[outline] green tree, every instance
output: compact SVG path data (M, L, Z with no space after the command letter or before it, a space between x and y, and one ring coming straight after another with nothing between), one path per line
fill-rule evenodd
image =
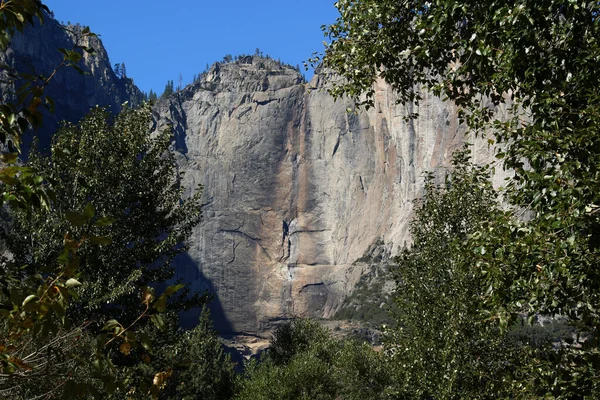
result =
M213 327L213 323L208 308L204 307L200 317L199 324L191 330L182 333L174 352L169 357L176 357L179 361L174 370L173 377L165 390L166 395L174 399L191 400L199 398L210 400L225 400L233 397L235 386L235 379L234 366L229 356L225 352L219 337Z
M123 61L120 65L120 78L122 79L126 79L127 77L127 72L126 67L124 62Z
M144 287L166 282L172 278L174 271L171 264L174 257L186 250L186 241L192 229L201 220L200 189L191 199L183 200L183 189L173 156L169 149L172 135L168 130L155 136L148 135L151 118L150 106L144 106L139 109L126 109L111 122L112 117L107 110L96 108L78 124L67 124L55 134L50 155L44 155L37 151L31 152L29 165L41 172L52 185L53 191L52 209L46 213L28 213L16 209L9 215L4 233L4 239L17 264L36 270L50 263L62 253L63 235L72 223L78 226L70 234L85 236L101 246L83 245L78 250L81 259L78 271L83 283L78 290L80 319L88 319L95 315L98 323L103 323L108 316L119 319L123 324L135 320ZM74 211L93 207L93 217L85 224Z
M305 320L298 320L278 326L274 334L271 345L259 362L254 361L247 365L246 376L240 379L237 399L283 400L288 399L375 399L384 398L391 384L391 376L381 354L374 351L370 345L349 340L341 341L332 338L328 331L316 322Z
M29 166L45 176L52 186L51 207L42 213L13 207L5 220L3 238L13 258L2 263L3 276L9 276L5 289L8 297L27 304L23 291L32 275L53 273L56 260L65 260L66 266L61 275L68 277L65 290L46 284L45 291L57 290L59 308L53 306L63 323L51 320L47 329L24 333L12 345L28 356L18 361L18 366L27 371L0 381L0 389L15 398L42 395L52 398L65 392L73 396L89 393L101 398L135 389L144 397L150 391L155 397L171 375L175 358L161 356L176 340L167 345L160 340L161 334L154 327L177 326L177 312L188 306L203 304L200 298L185 299L187 292L183 291L177 301L169 301L169 297L185 285L170 286L159 296L148 286L165 285L173 276L172 258L185 250L185 241L201 217L199 200L200 192L188 200L182 200L182 187L169 146L172 138L168 131L154 136L148 134L152 114L148 105L136 110L126 109L114 119L107 111L97 108L78 124L67 124L55 135L50 155L44 155L34 150L30 157ZM137 365L146 363L145 359L155 359L150 368L140 369ZM73 337L80 337L87 346L72 345ZM89 360L97 360L94 368Z
M151 89L148 95L148 101L152 103L156 102L158 98L157 94Z
M483 309L505 329L523 313L565 316L580 333L578 345L563 345L544 373L549 396L598 396L600 389L598 381L600 354L597 344L600 326L600 190L598 184L600 177L600 75L596 73L600 65L600 2L546 0L542 1L417 1L341 0L336 3L341 15L335 24L324 28L331 41L320 61L341 75L341 79L332 78L334 95L367 96L358 101L368 106L373 104L373 82L380 76L399 93L400 101L419 101L423 89L448 98L460 107L462 116L471 129L481 134L487 130L492 142L501 142L497 156L515 173L504 196L515 208L528 210L531 214L527 220L520 221L512 216L503 216L475 235L465 246L465 251L472 251L473 261L487 288Z
M72 327L69 316L78 308L73 306L73 300L78 298L77 288L81 286L79 267L83 259L78 255L79 249L110 244L111 238L96 235L113 222L111 218L99 217L92 203L86 202L85 206L64 212L65 231L60 232L61 252L44 264L30 264L31 256L24 264L16 265L21 253L4 254L0 264L0 386L0 396L8 398L58 398L89 397L102 398L120 388L125 391L132 388L119 376L123 368L116 368L111 356L115 349L126 357L133 350L150 348L151 344L144 332L136 332L140 321L150 320L158 327L165 325L161 314L169 297L180 289L181 285L167 287L160 296L155 297L151 288L146 287L138 301L137 318L127 326L114 319L92 331L89 320ZM57 71L66 66L82 71L77 64L83 56L82 52L92 53L92 49L77 45L72 50L58 49L64 56L63 60L48 77L22 74L18 71L2 71L20 84L15 91L15 103L5 102L0 103L0 139L12 153L2 152L0 175L4 203L10 205L12 210L31 218L38 218L53 207L54 193L47 180L30 164L21 165L16 163L22 134L30 126L39 127L42 122L39 107L44 106L53 109L53 101L44 95L45 89ZM42 22L47 9L39 0L0 3L1 48L5 50L14 32L34 23L35 16ZM156 397L169 375L169 370L153 370L143 394ZM94 36L87 27L80 30L81 36ZM30 249L30 255L36 254L36 249ZM78 184L85 185L85 181L81 178Z
M119 78L123 77L122 76L121 64L117 63L115 63L113 67L114 72L117 77Z
M445 173L444 184L438 185L432 173L426 180L424 197L417 202L414 219L410 223L413 246L403 251L397 258L398 266L392 270L398 285L395 293L397 328L387 332L386 347L399 375L398 394L403 398L459 399L464 398L500 398L517 396L536 397L535 382L525 371L523 364L529 363L528 357L537 360L551 352L550 340L538 340L532 346L533 339L524 334L501 332L496 324L490 324L481 312L484 307L485 289L482 276L474 273L472 252L465 251L465 243L469 237L482 229L503 212L498 203L498 193L491 187L489 168L471 165L466 150L455 154L452 168Z
M160 97L164 99L164 98L168 98L170 95L174 93L174 82L171 80L169 80L166 85L162 95Z

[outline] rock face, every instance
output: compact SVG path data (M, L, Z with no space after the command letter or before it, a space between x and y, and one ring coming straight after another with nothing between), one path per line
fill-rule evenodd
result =
M194 232L189 255L178 262L178 277L191 282L196 290L213 289L225 319L219 322L221 331L261 335L282 319L298 316L328 317L333 315L361 276L361 266L352 264L378 239L394 250L409 241L408 228L413 206L412 200L421 194L424 173L448 164L453 151L460 148L465 138L454 105L425 95L419 107L396 105L394 93L382 82L376 85L376 108L349 114L346 108L354 108L353 102L346 99L336 101L325 92L320 74L305 84L298 72L267 59L247 57L234 63L214 65L202 80L156 105L158 128L171 124L176 134L175 145L186 185L193 191L199 184L204 186L205 219ZM488 160L490 151L479 141L473 157ZM405 116L417 112L418 118L407 121Z
M19 72L47 77L61 64L63 56L57 49L63 48L71 51L75 45L95 48L95 56L83 52L84 57L78 65L86 74L81 74L72 68L62 68L52 79L46 89L45 94L51 97L55 104L55 113L44 112L44 125L37 134L43 147L47 146L52 135L63 120L75 122L82 118L94 106L110 107L111 111L118 112L125 101L135 106L142 100L142 94L131 79L117 77L112 68L107 54L99 38L91 37L82 37L81 32L82 28L74 25L63 26L48 15L42 24L36 23L36 27L27 27L24 32L15 35L8 50L0 53L0 64L7 65ZM3 100L14 101L14 84L4 82L0 87L0 92Z
M279 321L298 316L329 317L335 314L369 266L354 262L376 243L383 243L391 254L410 240L408 230L414 199L421 195L424 173L448 164L453 151L460 148L465 139L454 105L426 95L419 107L396 105L394 92L381 81L376 86L376 105L368 111L346 112L354 107L352 100L331 98L324 89L322 74L307 84L296 70L267 58L245 57L231 64L215 64L200 81L155 104L156 130L172 124L179 165L190 193L204 186L204 221L195 229L188 254L177 260L177 275L198 291L208 289L216 293L214 317L221 332L263 336ZM89 74L81 75L72 69L62 69L53 79L46 92L56 101L56 114L47 114L43 131L39 133L42 145L47 145L60 120L77 121L94 105L109 106L115 113L126 100L134 105L143 97L131 79L116 76L99 39L85 39L80 44L96 48L97 56L85 56L80 66ZM15 37L9 51L0 54L0 61L26 73L34 66L37 73L48 76L62 60L57 48L73 48L80 30L73 26L66 29L49 17L44 24ZM474 160L489 161L490 152L484 141L475 141ZM15 87L0 84L2 99L10 99ZM418 113L417 119L407 120L405 116Z

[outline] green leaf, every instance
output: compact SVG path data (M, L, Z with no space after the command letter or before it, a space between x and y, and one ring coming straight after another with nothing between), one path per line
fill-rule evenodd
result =
M88 202L84 209L82 216L87 220L85 221L90 220L94 217L95 213L95 209L92 203L90 202Z
M92 244L97 245L108 245L112 243L112 238L104 236L90 236L89 239Z
M23 302L22 305L23 306L27 305L27 304L38 296L31 294L26 297Z
M151 322L159 329L162 330L164 327L165 326L164 321L161 315L159 314L152 314L150 318Z
M163 294L157 299L153 305L153 308L157 310L160 313L162 313L166 311L167 296L166 296Z
M151 352L152 350L152 342L148 334L144 332L142 332L138 334L138 337L139 341L141 344L146 350Z
M82 214L77 212L71 211L65 211L65 216L68 222L77 227L81 227L84 226L87 220L85 216Z
M10 164L16 162L18 158L18 153L14 152L16 153L3 153L0 155L0 159L2 162Z
M105 216L97 220L94 224L95 226L100 227L109 226L116 222L117 220L114 218L109 217Z
M103 331L109 331L113 330L117 327L120 327L120 323L116 320L114 319L110 319L112 320L107 321L102 328Z
M171 285L166 288L164 292L165 297L166 296L170 296L180 290L186 287L186 285L184 284L177 284L175 285Z
M82 285L79 281L73 278L69 278L65 283L65 286L68 287L78 287Z

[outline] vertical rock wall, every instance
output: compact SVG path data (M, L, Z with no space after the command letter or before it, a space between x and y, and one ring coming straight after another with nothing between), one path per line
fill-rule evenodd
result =
M156 105L158 128L171 124L176 134L176 147L186 186L192 190L200 184L204 186L205 220L194 232L188 256L178 262L178 277L192 282L195 290L213 289L226 319L220 322L220 330L261 335L281 319L297 316L327 317L332 315L363 273L353 264L379 237L395 250L406 243L413 199L421 194L424 173L448 163L453 151L460 148L465 138L454 106L433 97L425 97L418 107L397 105L392 91L383 82L376 85L376 107L367 112L347 113L354 108L352 101L341 99L335 101L325 92L319 75L306 84L297 72L266 59L248 57L234 63L214 65L200 81ZM490 151L479 142L475 156L488 160ZM417 112L418 118L408 121L405 116Z

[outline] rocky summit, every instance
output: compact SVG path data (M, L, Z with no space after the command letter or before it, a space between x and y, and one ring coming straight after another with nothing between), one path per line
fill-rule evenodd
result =
M330 317L336 312L362 275L364 266L355 262L378 240L394 251L409 241L408 227L415 199L422 191L425 173L448 164L454 150L460 148L466 139L454 105L424 94L419 106L398 105L394 94L384 82L376 83L376 106L367 111L354 109L354 102L348 99L335 100L328 94L322 74L318 74L307 84L296 70L273 60L257 57L244 57L234 62L214 65L199 82L159 102L155 107L158 130L171 125L175 133L175 146L186 186L192 192L202 185L204 192L204 221L195 229L187 256L178 260L178 276L198 291L208 289L216 292L216 306L223 318L215 317L222 332L262 335L283 319L298 317ZM475 159L489 160L490 152L484 141L478 140L474 152ZM414 120L406 117L418 113Z

